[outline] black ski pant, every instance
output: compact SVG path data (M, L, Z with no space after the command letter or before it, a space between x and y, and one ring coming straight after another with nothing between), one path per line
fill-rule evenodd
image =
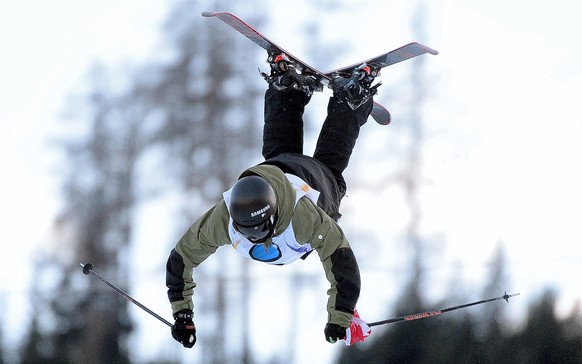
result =
M310 99L306 94L300 91L280 91L269 87L265 94L263 145L262 154L266 160L263 164L276 165L285 172L297 175L321 193L318 205L335 220L340 219L339 206L347 188L343 173L347 167L361 127L366 121L372 109L372 100L368 101L357 109L353 111L345 102L341 103L334 97L330 98L327 109L327 115L319 135L313 157L303 155L303 137L304 128L303 115L305 107Z

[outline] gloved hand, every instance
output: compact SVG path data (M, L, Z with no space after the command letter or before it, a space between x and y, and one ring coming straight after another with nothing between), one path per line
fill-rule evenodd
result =
M333 343L337 342L339 340L344 340L346 336L346 332L347 328L339 326L339 325L332 323L327 323L324 330L325 337L328 342Z
M193 312L189 310L183 310L178 312L174 313L175 324L171 327L172 336L175 340L182 344L186 348L192 348L196 341L196 330L195 326L193 322Z
M346 347L352 345L358 342L363 342L372 333L371 329L366 322L361 319L356 309L354 313L351 324L349 328L344 328L336 324L328 323L324 330L327 342L336 343L339 340L345 340Z
M345 341L346 347L358 342L362 342L370 335L372 331L366 322L361 319L357 311L358 310L354 310L354 314L349 330L346 330L346 336Z

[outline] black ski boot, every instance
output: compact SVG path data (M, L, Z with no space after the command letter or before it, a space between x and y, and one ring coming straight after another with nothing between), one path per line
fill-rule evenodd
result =
M377 94L377 88L381 85L381 81L372 87L371 85L375 77L379 75L378 71L373 69L365 63L354 69L349 77L345 77L339 74L334 74L331 86L335 97L339 99L340 101L345 102L354 110L363 104L375 95Z
M313 75L301 73L285 53L278 53L276 54L269 54L267 61L269 63L271 71L269 75L260 71L261 76L271 85L278 90L300 90L307 94L307 96L311 96L314 91L322 91L323 85L319 79Z

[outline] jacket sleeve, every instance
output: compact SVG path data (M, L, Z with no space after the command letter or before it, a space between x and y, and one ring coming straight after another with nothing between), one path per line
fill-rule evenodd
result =
M166 266L166 285L168 289L167 294L174 313L184 309L193 310L192 294L196 284L193 279L193 270L221 246L229 243L228 232L229 217L225 203L221 201L193 223L171 251Z
M295 234L298 241L304 243L308 242L317 252L325 270L326 277L330 284L329 295L327 306L328 316L328 322L337 324L343 327L349 327L351 322L356 304L359 297L361 286L359 268L352 250L341 228L320 208L304 198L298 202L292 226L297 226Z

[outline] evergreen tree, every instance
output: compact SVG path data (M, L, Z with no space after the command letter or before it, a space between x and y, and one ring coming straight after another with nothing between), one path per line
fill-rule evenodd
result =
M246 161L248 147L258 139L258 94L256 86L233 68L237 64L231 60L246 58L233 44L227 28L202 31L200 14L203 4L183 0L168 18L168 38L176 40L175 57L168 63L148 64L126 76L130 80L121 87L101 68L95 69L90 80L90 93L70 105L71 118L85 125L75 128L85 132L61 143L65 150L67 171L64 183L65 206L55 225L55 236L39 259L37 276L50 275L58 278L31 293L36 301L33 325L22 355L24 362L72 362L121 363L131 361L125 342L133 327L127 313L127 302L97 280L82 278L79 263L89 259L103 275L108 277L124 290L129 292L127 253L133 234L134 209L142 196L137 195L137 185L147 190L147 182L139 178L137 164L147 151L161 146L168 156L167 173L174 173L184 190L208 200L214 199L233 180ZM225 353L224 333L217 329L206 362L225 362L232 353ZM213 305L225 308L218 312L218 327L226 329L226 296L229 291L223 277L218 277L218 297Z
M482 348L479 354L482 361L489 363L495 363L505 360L503 351L500 350L506 340L506 337L509 333L509 329L505 323L506 319L504 315L504 305L500 304L482 306L478 312L475 333L478 337L481 343ZM499 242L489 270L486 276L491 278L483 290L482 297L491 297L498 296L508 288L508 282L506 270L507 260L505 252L502 242Z
M240 67L242 61L253 57L252 47L240 47L240 36L219 22L201 18L199 13L205 9L194 1L183 1L177 5L167 21L166 30L173 42L174 59L159 70L160 80L152 89L154 108L163 115L162 122L154 134L153 142L164 147L167 159L166 172L174 176L184 196L184 218L179 227L181 232L212 204L219 200L222 192L230 187L240 172L252 161L261 158L258 153L260 140L259 132L261 123L260 78L250 69ZM220 363L232 360L239 354L236 350L226 351L230 316L243 317L247 313L229 312L227 302L231 288L224 269L214 269L205 263L195 270L195 279L207 282L196 287L196 295L204 298L198 309L205 314L196 316L201 327L208 327L198 333L198 344L204 352L203 356L208 363ZM223 255L217 254L211 259L220 261L219 267L228 265ZM247 343L241 350L243 356L249 357ZM217 1L211 8L221 8L223 4Z
M526 325L523 329L508 340L508 344L504 346L504 359L514 363L537 363L541 364L550 363L582 363L582 326L579 312L573 312L571 316L565 319L556 318L556 295L550 291L546 291L538 302L530 308Z
M116 277L122 286L127 284L120 278L128 276L115 258L127 246L131 232L130 216L133 200L132 188L133 180L132 172L140 146L133 129L140 116L133 114L133 110L121 107L118 96L110 93L105 72L99 66L92 74L94 87L88 97L88 107L91 113L87 117L89 132L84 140L65 143L69 167L65 184L66 203L57 225L63 234L55 234L54 241L49 244L55 250L48 251L38 258L43 264L37 264L37 276L52 275L57 277L48 288L34 290L35 302L46 302L34 306L35 316L43 320L34 320L36 324L25 348L25 363L39 357L48 362L128 362L128 357L123 342L131 327L127 314L126 304L115 297L115 293L100 289L91 281L80 284L76 278L80 272L78 263L89 257L109 276ZM92 291L92 295L79 295L78 291L83 285Z

